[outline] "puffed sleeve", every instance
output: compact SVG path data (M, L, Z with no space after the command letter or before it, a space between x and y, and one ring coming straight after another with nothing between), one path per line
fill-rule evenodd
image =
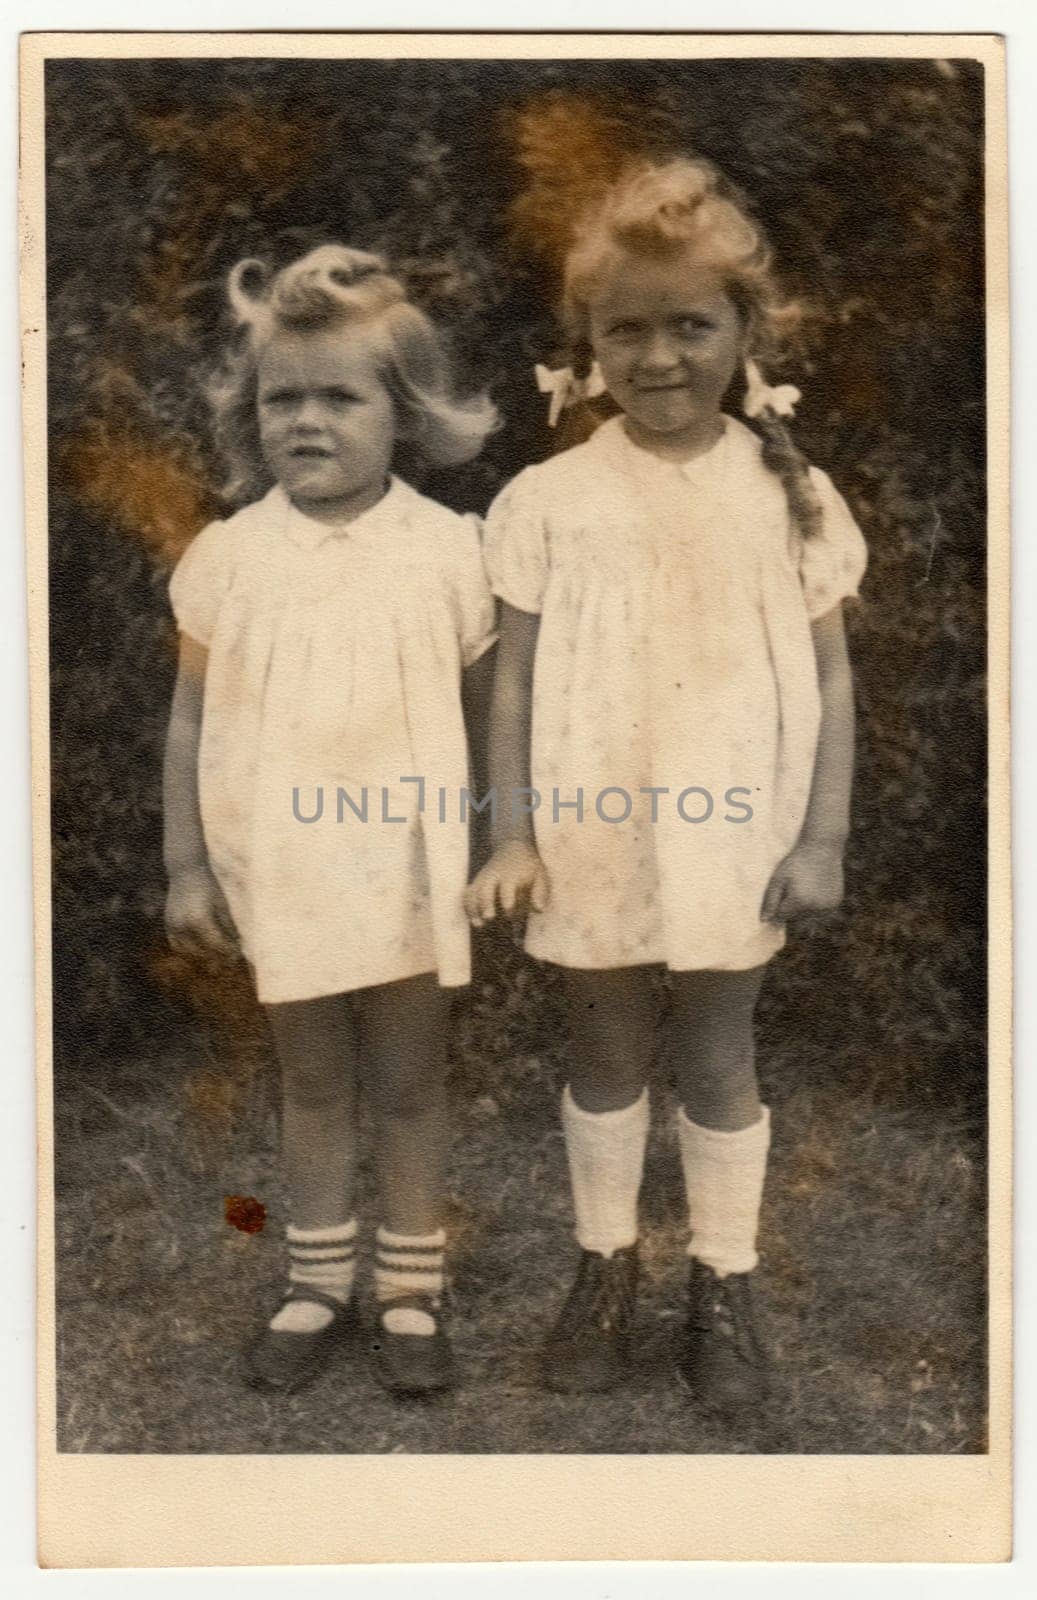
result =
M175 567L169 585L170 599L178 629L205 646L209 646L222 602L229 590L233 574L237 541L229 522L213 522L202 529L192 541Z
M485 523L485 560L492 590L506 603L527 613L539 614L542 609L548 574L548 549L542 502L535 477L527 469L510 482L500 493L490 507Z
M455 573L455 593L458 616L462 664L467 667L477 660L496 641L496 603L488 581L484 564L478 518L467 516L463 519Z
M800 570L803 592L808 615L813 622L824 615L844 599L855 597L867 564L867 552L864 539L845 500L825 473L819 469L810 467L811 480L822 506L823 516L819 530L803 543Z

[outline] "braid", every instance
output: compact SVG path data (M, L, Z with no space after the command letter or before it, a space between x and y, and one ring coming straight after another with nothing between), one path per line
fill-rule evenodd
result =
M765 407L754 417L762 435L762 458L766 466L781 478L792 520L800 540L806 542L819 534L824 512L810 477L808 461L794 442L786 425L771 408Z

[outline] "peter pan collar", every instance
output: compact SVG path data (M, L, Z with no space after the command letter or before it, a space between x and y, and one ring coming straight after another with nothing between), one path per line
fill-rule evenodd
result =
M629 436L623 424L623 416L615 416L602 423L593 436L610 454L623 456L643 474L676 472L694 482L708 465L711 469L718 455L743 426L735 419L722 412L721 417L723 429L716 442L707 451L685 462L669 461L638 445Z
M326 523L309 517L296 508L279 484L271 492L271 496L282 516L285 534L297 547L313 552L329 540L354 539L359 532L367 533L376 530L387 516L394 518L399 509L399 503L405 492L403 482L394 476L390 476L388 489L381 499L357 517L342 523Z

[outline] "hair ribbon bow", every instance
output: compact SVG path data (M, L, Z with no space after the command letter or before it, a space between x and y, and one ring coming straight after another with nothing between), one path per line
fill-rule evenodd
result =
M555 427L563 410L583 400L596 398L605 392L606 384L599 364L595 361L585 379L577 379L571 366L556 369L552 369L538 363L534 369L538 388L541 393L550 396L548 426Z
M770 386L765 381L757 363L751 359L745 361L746 393L743 404L744 414L751 418L758 417L763 410L770 410L779 417L792 417L795 413L795 408L801 397L801 391L793 385Z

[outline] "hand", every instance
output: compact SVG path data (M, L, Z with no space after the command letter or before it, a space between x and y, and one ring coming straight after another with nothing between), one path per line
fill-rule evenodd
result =
M171 948L179 954L189 954L200 946L231 956L238 952L234 926L225 899L209 867L203 864L179 869L171 874L164 914L165 927Z
M473 927L479 928L496 917L498 906L505 915L524 915L529 909L542 911L547 904L550 890L547 872L534 845L526 840L511 840L497 850L467 888L464 898L464 908Z
M841 849L833 846L800 843L779 864L772 875L764 895L760 919L772 922L782 922L802 914L833 912L843 900L844 880Z

